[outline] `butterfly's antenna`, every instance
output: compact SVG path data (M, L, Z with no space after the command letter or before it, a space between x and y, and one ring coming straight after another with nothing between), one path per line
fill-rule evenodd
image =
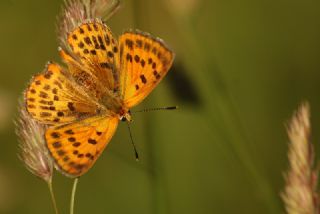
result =
M127 120L127 125L129 132L131 141L135 154L136 161L139 161L139 156L135 145L133 139L131 130L129 122Z
M167 107L151 108L145 109L137 111L131 112L129 113L134 113L145 112L161 110L174 110L178 108L178 106L169 106L171 107ZM129 121L125 121L127 122L127 126L129 131L131 141L135 154L136 160L139 161L139 156L135 145L133 139L131 130L130 126Z
M178 106L169 106L171 107L167 107L151 108L146 109L130 112L133 113L148 112L152 111L165 110L174 110L178 109Z

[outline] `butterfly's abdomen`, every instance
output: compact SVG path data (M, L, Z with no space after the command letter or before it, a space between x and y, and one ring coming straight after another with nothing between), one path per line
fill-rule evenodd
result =
M107 94L109 95L106 95L102 96L101 101L102 105L107 109L110 111L114 112L112 113L120 114L123 105L120 99L120 98L114 96Z

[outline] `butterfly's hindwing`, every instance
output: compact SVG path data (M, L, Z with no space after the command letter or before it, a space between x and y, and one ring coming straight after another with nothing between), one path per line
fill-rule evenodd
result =
M58 168L65 174L71 177L79 177L90 169L93 165L111 139L117 127L119 120L117 117L96 116L65 125L48 128L45 134L45 138L47 143L47 146Z

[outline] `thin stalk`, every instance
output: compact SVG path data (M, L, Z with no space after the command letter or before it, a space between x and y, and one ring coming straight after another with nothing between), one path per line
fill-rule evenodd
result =
M72 189L72 191L70 203L70 214L74 214L74 207L75 195L78 182L79 178L75 178L74 181Z
M165 193L162 177L158 176L164 173L163 170L160 173L162 166L157 156L159 150L153 147L155 140L154 136L155 130L152 124L152 120L146 115L144 118L145 126L144 124L145 130L146 138L149 143L147 144L149 167L151 169L150 173L151 181L151 207L152 211L151 213L155 214L164 213L168 213L167 205L164 195ZM141 0L135 0L133 6L133 17L134 27L140 29L145 29L143 30L149 29L150 24L148 23L148 19L149 15L148 10L144 10L149 6Z
M57 207L55 196L53 191L52 180L50 179L51 180L47 182L51 197L52 202L55 212L55 214L58 214L59 213Z

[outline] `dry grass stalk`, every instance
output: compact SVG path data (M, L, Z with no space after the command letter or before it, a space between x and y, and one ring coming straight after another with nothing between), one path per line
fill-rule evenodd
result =
M45 142L44 135L46 126L40 124L30 117L30 116L26 111L24 104L20 103L19 112L18 118L15 123L16 125L16 133L19 138L19 143L20 151L19 156L25 165L28 170L33 174L47 182L51 182L53 171L53 162L50 156L46 147Z
M45 142L44 135L46 126L41 124L37 122L27 113L26 108L24 102L19 102L19 114L17 120L15 121L16 129L16 133L19 139L19 145L20 149L19 156L22 161L28 170L33 174L38 177L42 179L47 183L50 193L53 206L56 214L58 214L58 211L52 185L53 167L53 161L46 147Z
M294 115L287 129L288 135L290 140L288 156L290 166L285 176L286 184L284 192L281 195L284 201L286 210L288 214L312 214L319 213L318 193L316 191L317 174L318 174L317 170L314 170L313 162L314 158L313 148L310 139L310 112L309 105L305 102Z

